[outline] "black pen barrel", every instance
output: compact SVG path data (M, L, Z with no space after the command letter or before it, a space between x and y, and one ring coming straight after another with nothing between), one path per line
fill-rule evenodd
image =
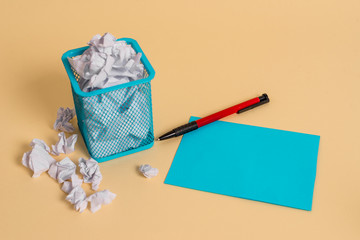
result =
M198 129L198 125L197 125L196 121L191 121L193 122L188 123L176 128L165 134L159 137L158 140L163 140L183 135L191 131Z

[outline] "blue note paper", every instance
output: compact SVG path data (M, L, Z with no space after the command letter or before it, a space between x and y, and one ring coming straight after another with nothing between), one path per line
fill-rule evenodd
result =
M165 183L177 186L214 193L264 202L311 211L312 207L313 192L316 174L317 159L320 136L287 131L266 128L233 123L218 121L184 135L183 137L165 181ZM191 117L190 122L199 118Z

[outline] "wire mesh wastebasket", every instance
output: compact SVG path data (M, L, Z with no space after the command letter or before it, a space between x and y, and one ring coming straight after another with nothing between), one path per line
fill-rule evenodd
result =
M124 41L132 46L136 53L142 52L141 61L144 66L144 78L130 82L107 88L95 90L90 92L83 92L80 88L78 82L79 76L69 63L68 59L82 54L88 47L80 48L68 51L62 55L62 60L71 83L71 86L78 123L79 128L91 157L100 162L106 161L147 149L153 146L154 142L151 90L151 80L155 77L155 72L145 55L136 41L128 38L121 38L116 41Z

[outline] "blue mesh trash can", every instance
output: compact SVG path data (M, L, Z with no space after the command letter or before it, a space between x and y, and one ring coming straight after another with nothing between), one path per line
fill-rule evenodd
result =
M90 92L83 92L80 88L78 82L79 76L69 63L68 59L82 54L88 47L80 48L68 51L62 55L62 60L70 81L79 128L91 157L100 162L106 161L147 149L153 146L154 142L151 90L151 80L155 77L155 72L145 55L136 41L128 38L123 38L116 41L124 41L131 45L136 52L142 53L141 60L145 70L144 77L145 78L130 82L107 88L95 90Z

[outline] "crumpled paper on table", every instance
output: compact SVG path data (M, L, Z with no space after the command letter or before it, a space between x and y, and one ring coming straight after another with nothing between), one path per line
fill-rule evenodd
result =
M63 183L62 190L67 193L70 193L74 188L82 185L83 181L83 180L78 177L78 175L74 174L71 177L71 181L64 181Z
M73 126L69 121L75 116L75 110L73 109L60 107L57 112L57 118L54 124L54 129L60 131L68 132L72 132L75 130Z
M116 41L115 37L109 33L106 33L102 36L98 34L93 37L88 44L90 47L81 55L72 58L68 58L70 64L81 77L78 81L81 91L88 92L98 89L105 88L144 78L144 66L140 61L141 53L136 54L135 50L128 44L124 41Z
M73 204L74 205L76 210L80 212L82 212L87 208L88 202L85 191L83 190L81 186L76 186L70 191L66 198L66 200Z
M83 181L76 175L72 175L71 181L65 181L63 185L62 190L68 193L66 200L67 200L74 205L75 209L81 213L87 208L88 202L92 203L90 211L95 212L101 208L101 205L108 204L116 197L116 194L110 192L110 191L106 190L95 193L86 198L86 194L81 185Z
M67 157L62 160L58 162L53 163L48 171L48 173L52 178L56 179L59 183L63 183L66 180L70 179L73 174L74 176L76 169L76 165Z
M41 147L49 153L50 153L50 148L43 140L39 139L33 139L30 144L31 147L34 147L36 145Z
M48 171L49 175L60 183L63 183L62 190L67 193L66 200L73 204L76 210L82 212L87 208L88 202L91 202L91 211L94 212L100 209L102 204L109 204L114 199L116 195L106 190L92 194L88 198L82 187L83 179L80 179L76 174L76 165L67 157L58 162L54 158L50 156L50 152L57 155L60 153L69 153L74 151L74 146L78 136L75 134L68 138L66 138L64 132L58 133L59 141L54 145L52 145L52 151L50 151L50 147L41 139L33 139L30 144L33 149L25 153L22 158L22 164L33 171L33 177L38 177L43 172ZM102 176L100 172L99 167L96 161L92 159L86 160L81 158L79 166L87 182L92 183L93 190L98 189ZM68 107L67 110L61 109L58 112L58 118L64 110L66 112L63 116L65 120L57 120L59 127L61 122L66 122L73 117L73 114ZM64 117L66 115L72 117Z
M100 209L102 205L105 205L111 203L114 198L115 200L116 195L108 190L104 190L95 193L89 196L87 199L91 204L90 210L94 213Z
M63 132L61 132L58 134L59 138L58 142L54 145L52 145L52 151L51 153L55 155L60 155L58 154L62 153L68 154L75 151L74 147L77 140L78 136L77 134L74 134L68 138L65 137L65 133Z
M147 178L151 178L157 176L159 171L157 168L153 168L148 164L144 164L146 165L142 165L139 167L139 171Z
M80 172L83 176L84 182L87 183L92 183L92 188L93 190L97 190L99 186L102 179L102 175L99 167L98 162L91 158L87 160L83 159L85 158L80 158L79 161Z
M29 145L33 147L31 151L24 153L22 160L22 164L26 167L30 169L34 172L32 177L39 177L41 173L48 171L49 168L56 160L52 157L49 154L50 149L43 140L38 139L34 139Z

